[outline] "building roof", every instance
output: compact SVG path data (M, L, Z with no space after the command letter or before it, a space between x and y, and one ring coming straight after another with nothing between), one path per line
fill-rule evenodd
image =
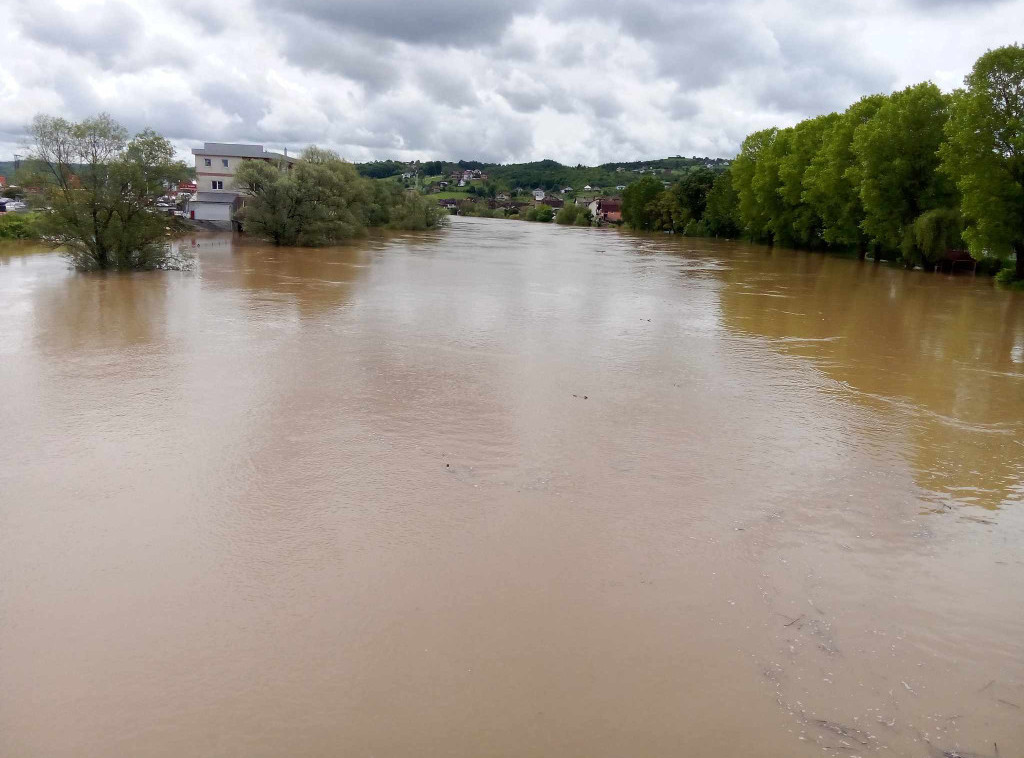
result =
M227 143L217 143L205 142L203 148L192 148L193 155L225 157L259 158L271 160L286 160L294 162L296 158L284 154L266 151L263 145Z
M228 192L197 192L193 199L195 202L208 203L215 203L232 204L238 198L238 193Z

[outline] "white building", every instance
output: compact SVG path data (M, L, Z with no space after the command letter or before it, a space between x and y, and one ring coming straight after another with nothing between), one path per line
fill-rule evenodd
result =
M546 194L545 190L538 188L533 191L533 196L535 200L539 202L544 200Z
M219 143L206 142L203 148L194 148L197 192L188 203L188 216L193 219L230 224L233 213L240 205L240 198L234 182L235 173L242 162L250 160L262 160L268 162L278 162L286 170L291 170L297 160L287 155L266 151L262 145Z

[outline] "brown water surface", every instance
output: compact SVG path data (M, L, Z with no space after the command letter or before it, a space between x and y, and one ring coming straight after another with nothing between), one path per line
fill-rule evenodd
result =
M220 235L196 238L196 271L131 275L75 275L57 255L0 250L0 756L89 758L211 756L603 756L1024 755L1024 296L995 290L989 280L928 274L751 245L476 219L456 219L447 231L370 240L337 250L278 250Z

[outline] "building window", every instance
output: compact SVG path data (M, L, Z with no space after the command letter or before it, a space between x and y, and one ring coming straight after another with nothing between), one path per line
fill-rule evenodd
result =
M211 180L211 186L213 190L223 190L223 181L219 180Z
M212 164L211 159L207 158L205 159L204 160L205 166L210 167Z
M229 166L229 162L228 159L222 159L222 161L223 167L227 168Z

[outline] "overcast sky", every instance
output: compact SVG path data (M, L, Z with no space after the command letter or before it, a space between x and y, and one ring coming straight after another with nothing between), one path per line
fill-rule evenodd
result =
M334 148L349 160L429 158L520 161L550 158L571 164L685 155L732 157L748 132L845 107L860 96L930 79L947 90L959 85L976 57L988 48L1024 40L1024 0L776 0L772 1L558 0L176 0L158 3L147 0L25 0L4 4L0 28L0 160L10 159L24 142L25 126L39 111L77 119L106 110L134 131L150 125L173 141L183 156L201 141L255 142L296 151L310 142Z

